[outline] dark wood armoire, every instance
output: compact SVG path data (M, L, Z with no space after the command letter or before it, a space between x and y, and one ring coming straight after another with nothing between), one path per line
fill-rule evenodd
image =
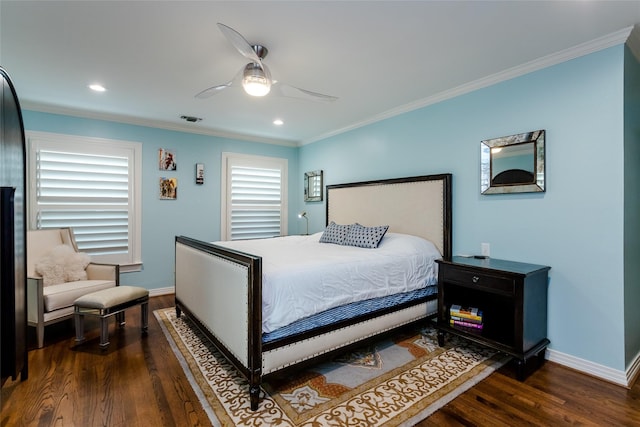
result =
M26 171L24 126L18 98L14 87L6 71L0 66L1 87L0 92L0 250L0 357L2 384L10 377L14 380L19 376L26 381L28 373L27 342L26 256Z

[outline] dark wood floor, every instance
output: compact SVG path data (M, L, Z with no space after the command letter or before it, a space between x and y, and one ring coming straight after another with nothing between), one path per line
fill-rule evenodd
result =
M110 330L111 345L103 354L98 347L98 325L87 318L86 329L87 343L75 348L73 325L68 321L48 327L45 336L45 348L29 351L29 378L25 381L6 381L2 388L1 426L210 426L209 421L168 344L155 317L150 313L148 337L141 338L138 308L127 311L127 327L116 331L112 323ZM640 383L629 390L579 373L547 361L542 367L523 382L516 381L513 367L506 366L419 424L423 426L578 425L640 425ZM150 298L150 311L173 305L173 295ZM35 335L29 341L35 344Z

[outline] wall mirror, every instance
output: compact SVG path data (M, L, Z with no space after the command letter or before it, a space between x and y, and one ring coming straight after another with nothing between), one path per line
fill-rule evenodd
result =
M538 131L524 133L481 141L481 194L493 194L539 192L545 192L545 130L536 130Z
M310 202L321 201L323 200L323 196L322 192L323 188L323 170L317 170L304 173L304 202Z

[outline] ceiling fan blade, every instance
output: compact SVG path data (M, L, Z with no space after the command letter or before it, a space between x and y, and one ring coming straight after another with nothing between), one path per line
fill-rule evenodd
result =
M204 99L208 98L231 86L231 82L229 82L224 84L211 87L204 90L195 95L195 98Z
M262 63L261 59L250 44L246 40L242 35L230 27L220 23L217 23L218 27L233 46L244 56L250 60L258 64L262 67Z
M274 84L275 82L272 78L269 68L265 65L267 64L260 64L265 76L270 83L270 84Z
M232 80L227 82L223 84L216 85L206 89L196 94L194 98L202 99L206 99L221 92L223 90L227 88L236 86L241 84L243 74L244 66L236 75Z
M294 98L312 101L317 102L330 103L335 101L339 98L337 97L323 94L299 88L286 84L278 82L274 82L273 89L274 85L279 94L284 97Z

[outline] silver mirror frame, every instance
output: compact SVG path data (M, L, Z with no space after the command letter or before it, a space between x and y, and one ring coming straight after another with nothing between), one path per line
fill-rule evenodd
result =
M315 171L305 172L304 177L304 202L315 202L323 200L323 170L317 170Z
M480 172L481 194L529 193L532 192L545 192L545 130L538 130L533 132L528 132L509 136L485 140L481 141L480 145L481 157ZM509 146L526 143L533 143L535 156L534 161L535 181L529 184L503 184L497 185L492 182L492 162L491 152L492 148Z

